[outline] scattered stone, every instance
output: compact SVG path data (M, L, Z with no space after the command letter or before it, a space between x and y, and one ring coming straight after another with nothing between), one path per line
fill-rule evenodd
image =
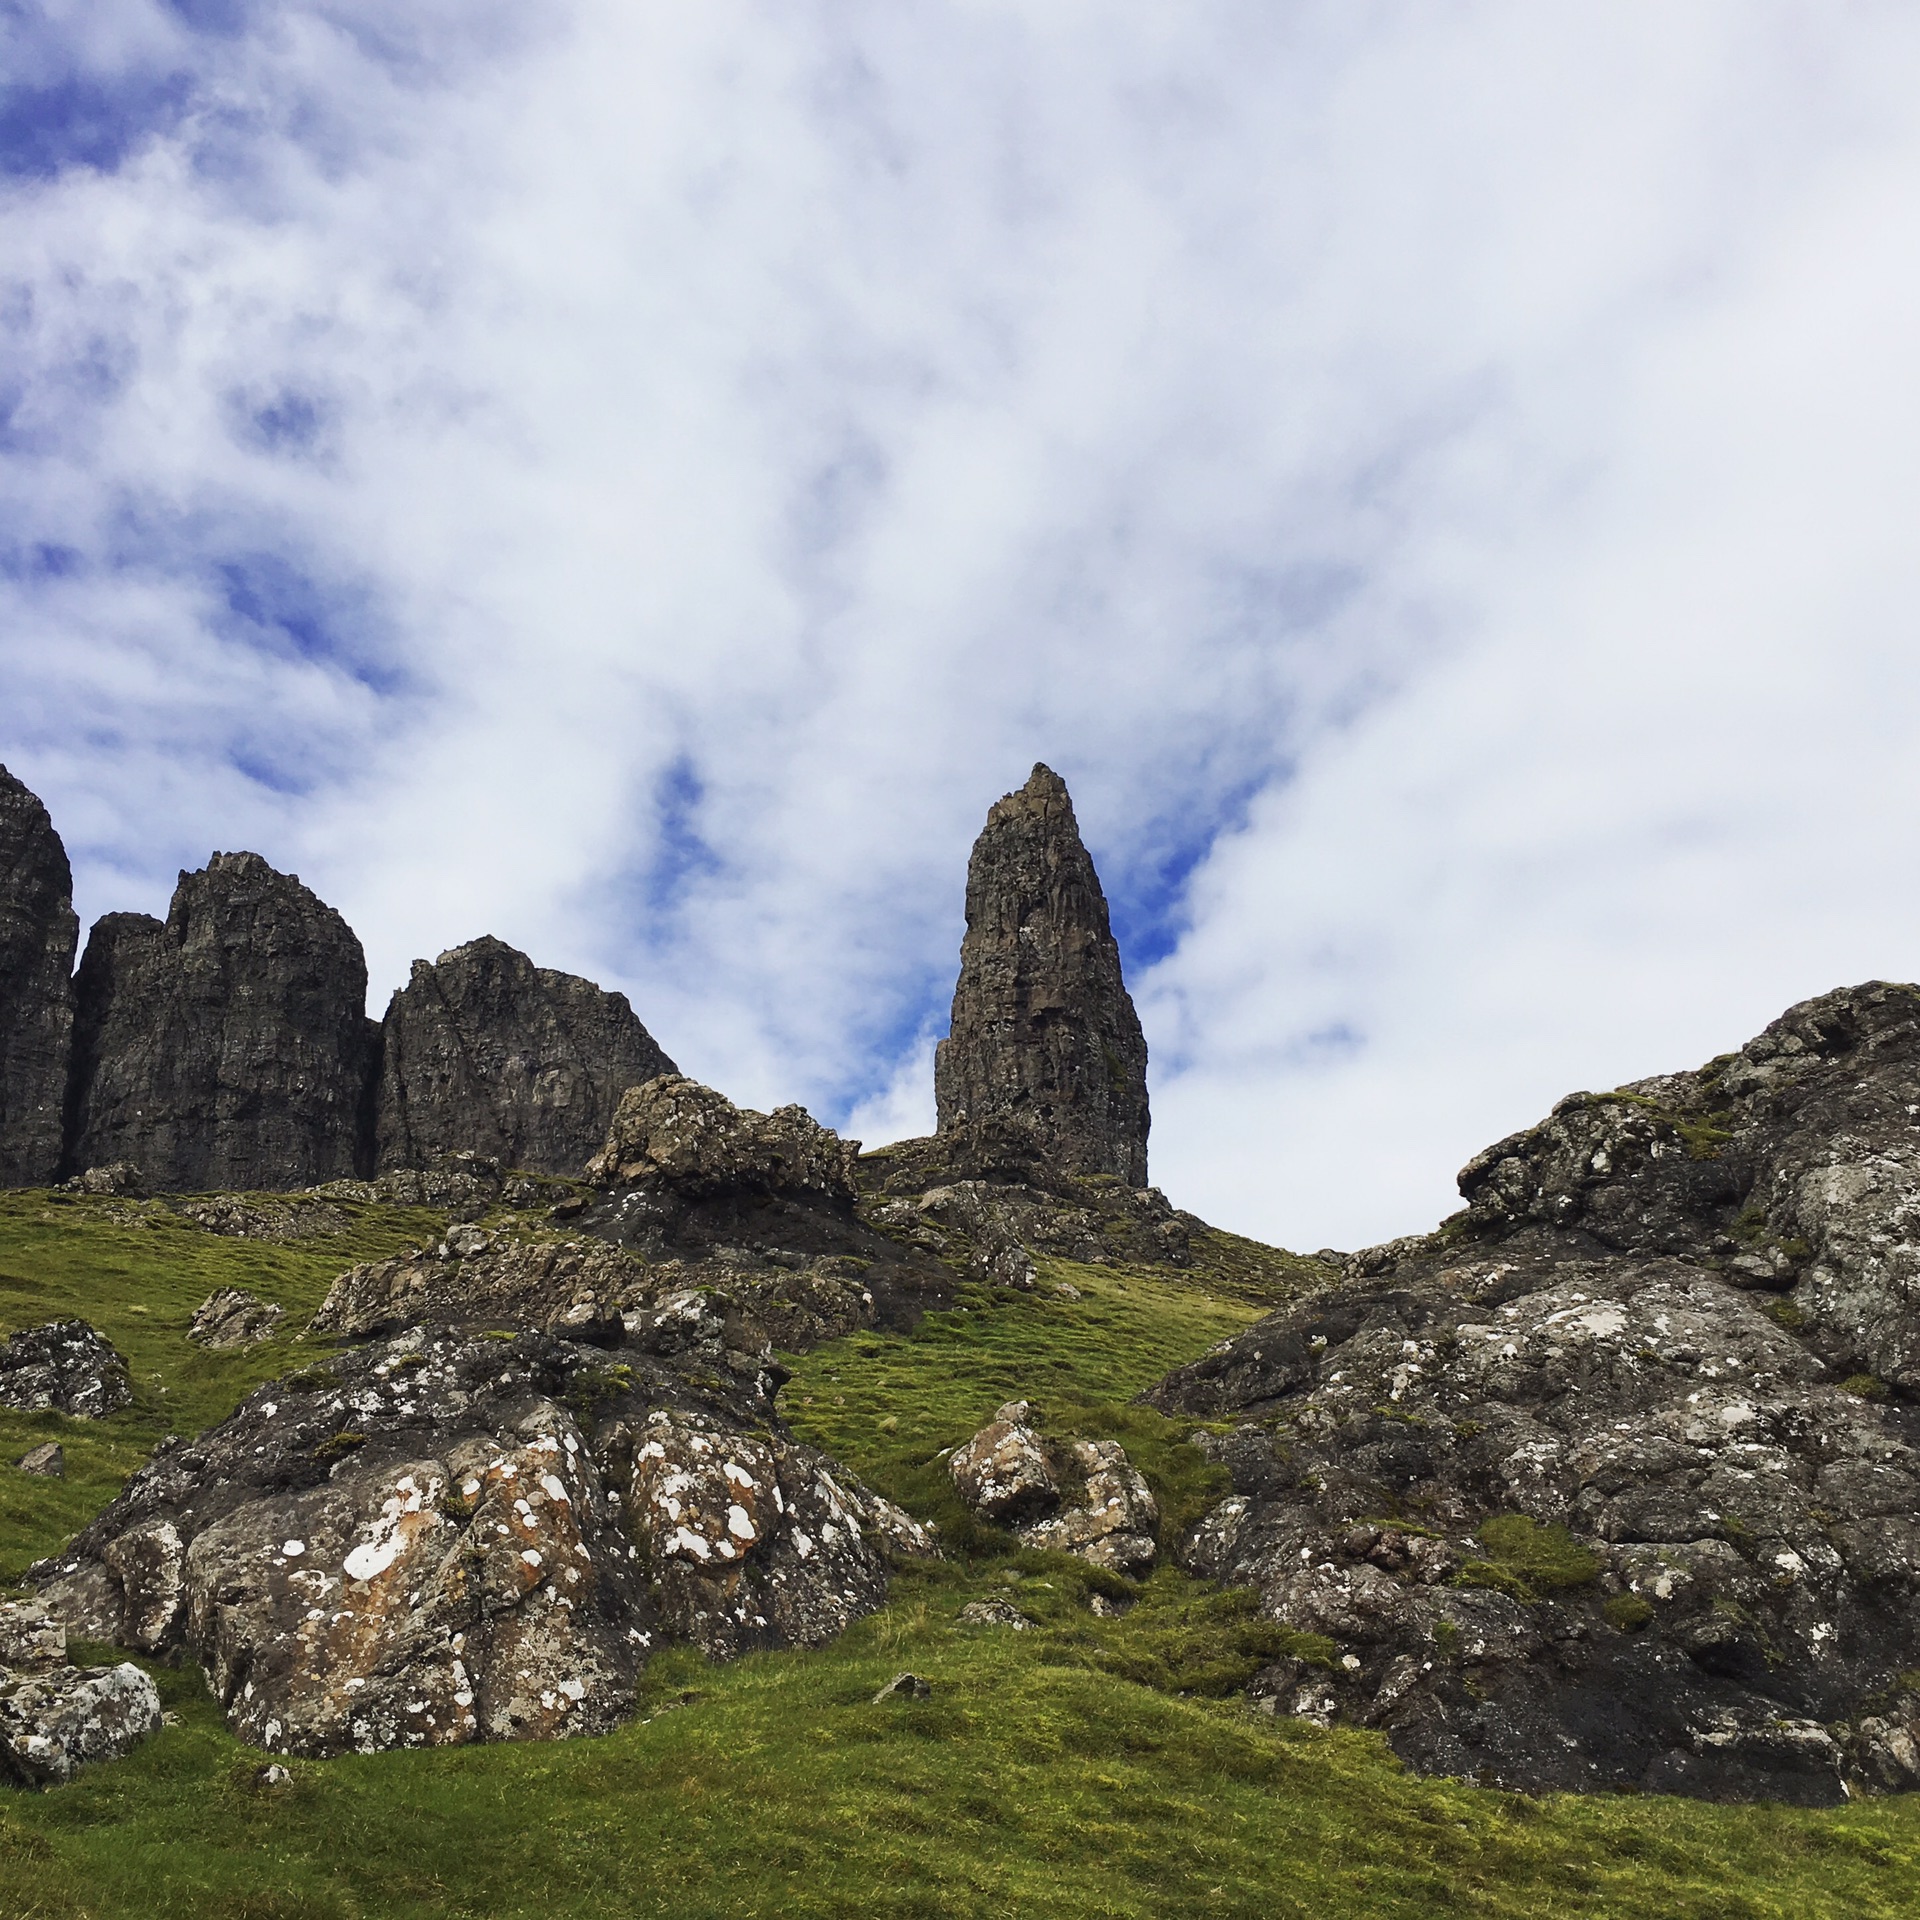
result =
M110 1668L78 1669L67 1659L65 1629L35 1602L12 1602L0 1605L0 1780L22 1788L63 1784L84 1764L118 1757L162 1725L158 1694L151 1679L131 1662Z
M1920 1587L1920 1341L1913 1333L1920 1208L1920 990L1874 983L1796 1006L1740 1052L1700 1070L1562 1101L1547 1121L1476 1156L1460 1177L1470 1207L1438 1231L1351 1256L1345 1281L1251 1327L1148 1394L1160 1410L1240 1423L1199 1443L1230 1472L1234 1490L1183 1542L1182 1558L1201 1574L1259 1590L1267 1614L1340 1648L1335 1669L1281 1677L1266 1691L1312 1717L1378 1726L1410 1765L1530 1790L1617 1789L1836 1805L1850 1789L1920 1786L1920 1620L1909 1599Z
M572 975L535 967L526 955L490 936L413 965L410 983L393 997L386 1014L377 1128L378 1164L383 1170L428 1166L440 1153L471 1148L507 1166L548 1174L572 1174L604 1143L618 1103L627 1089L676 1070L623 997Z
M139 1169L131 1163L122 1161L103 1166L85 1168L59 1183L60 1190L93 1197L123 1197L140 1198L145 1196L147 1188Z
M46 1442L30 1450L17 1463L19 1471L32 1475L47 1477L64 1477L64 1448L59 1442Z
M365 1017L366 967L360 943L336 911L254 853L214 854L206 870L181 874L166 922L131 913L108 914L94 926L78 971L67 1162L83 1168L135 1160L161 1193L285 1189L353 1175L363 1148L365 1098L378 1032Z
M104 1418L129 1403L132 1393L125 1360L102 1335L84 1320L67 1319L16 1332L0 1350L0 1405L22 1411L53 1410L79 1417Z
M354 1224L351 1216L339 1207L303 1196L285 1201L265 1202L226 1195L175 1203L172 1212L204 1230L222 1236L283 1243L349 1232Z
M680 1640L725 1657L755 1648L818 1644L884 1601L893 1555L934 1550L927 1531L785 1432L773 1398L782 1375L767 1359L710 1343L663 1356L629 1346L618 1354L532 1330L503 1339L431 1327L354 1349L255 1391L229 1421L192 1441L168 1442L63 1555L32 1570L44 1603L78 1634L201 1663L236 1735L275 1754L321 1754L603 1732L631 1714L636 1675L655 1647Z
M71 871L66 852L42 802L5 768L0 766L0 1186L40 1186L54 1181L61 1156L62 1119L73 1024L73 963L79 927L71 904Z
M949 1472L959 1496L981 1518L1010 1529L1027 1545L1071 1554L1127 1577L1145 1574L1156 1560L1159 1514L1150 1490L1119 1445L1109 1441L1051 1442L1038 1432L1031 1403L1019 1400L1000 1407L992 1421L949 1458Z
M1025 787L995 803L969 858L965 933L948 1037L936 1049L936 1095L940 1135L969 1142L993 1160L1024 1149L1070 1173L1116 1174L1134 1189L1146 1186L1148 1115L1145 1041L1125 984L1098 876L1079 834L1066 785L1049 768L1037 764Z
M211 1349L226 1349L257 1344L273 1337L285 1310L278 1304L269 1303L242 1289L222 1288L210 1295L197 1310L188 1329L188 1340Z
M998 1596L969 1602L960 1609L957 1618L959 1624L973 1626L1002 1626L1018 1631L1030 1629L1035 1623L1010 1601Z
M931 1697L932 1687L927 1680L910 1672L902 1672L889 1681L873 1698L872 1704L878 1705L897 1700L924 1700Z

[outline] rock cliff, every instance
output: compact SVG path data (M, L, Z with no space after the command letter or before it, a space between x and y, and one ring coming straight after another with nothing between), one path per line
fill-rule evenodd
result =
M1148 1115L1146 1043L1124 982L1103 891L1079 832L1065 782L1038 764L1024 788L995 802L971 853L966 890L966 930L948 1037L936 1051L938 1130L960 1166L1021 1158L1021 1148L1070 1173L1117 1175L1134 1189L1146 1186Z
M154 1191L288 1189L355 1174L365 1156L366 1112L377 1031L365 1017L366 967L360 943L337 912L254 853L215 854L205 870L181 875L165 923L143 915L111 913L94 926L79 970L73 1066L69 1089L66 1161L71 1169L132 1161Z
M1184 1554L1196 1570L1261 1591L1266 1611L1301 1632L1324 1635L1338 1657L1274 1668L1262 1688L1284 1710L1379 1725L1411 1764L1536 1789L1610 1787L1833 1804L1853 1785L1920 1786L1920 1421L1915 1299L1920 1282L1920 989L1874 983L1798 1005L1740 1051L1703 1069L1564 1100L1546 1121L1479 1154L1460 1176L1469 1207L1433 1234L1353 1256L1346 1279L1174 1373L1148 1397L1164 1411L1235 1423L1230 1435L1200 1438L1231 1472L1235 1492L1193 1531Z
M677 1070L621 996L578 977L534 966L528 957L497 939L483 938L413 966L410 983L394 996L386 1014L377 1131L379 1168L427 1167L438 1154L469 1149L533 1173L574 1174L603 1143L617 1103L626 1089Z
M62 1117L73 1022L72 974L78 926L71 902L71 871L65 850L43 804L5 768L0 766L0 1186L37 1185L53 1181L61 1158Z

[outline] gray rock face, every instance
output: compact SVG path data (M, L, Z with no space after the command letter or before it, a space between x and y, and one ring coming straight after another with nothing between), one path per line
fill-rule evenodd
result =
M352 1175L363 1152L376 1031L365 1017L366 969L360 943L339 915L298 882L251 853L215 854L205 870L182 874L165 923L134 913L106 915L92 931L77 979L78 1003L68 1125L67 1163L77 1169L133 1160L156 1191L285 1189Z
M606 1731L631 1713L635 1678L654 1647L679 1639L718 1655L825 1640L884 1599L893 1552L931 1549L919 1526L787 1436L772 1399L780 1377L765 1353L732 1348L716 1315L687 1342L631 1340L619 1354L536 1331L504 1341L426 1327L258 1389L227 1423L190 1443L168 1443L60 1559L33 1570L48 1606L76 1632L201 1661L237 1735L274 1752L312 1754Z
M620 994L607 992L581 978L534 966L528 957L495 938L483 938L413 966L410 984L394 996L384 1021L384 1053L377 1125L377 1155L380 1168L427 1167L437 1155L469 1149L511 1167L552 1174L573 1174L601 1147L623 1092L676 1069Z
M0 1780L23 1788L64 1784L81 1765L120 1756L161 1726L161 1708L153 1681L131 1662L108 1668L78 1669L67 1660L65 1629L32 1602L0 1604Z
M1149 1572L1157 1555L1158 1509L1151 1492L1120 1446L1110 1441L1052 1442L1038 1431L1030 1403L1021 1400L1000 1407L992 1421L952 1454L948 1470L959 1495L980 1517L1010 1529L1030 1546L1077 1555L1114 1573L1135 1576Z
M72 975L78 928L71 902L71 871L65 850L42 803L4 767L0 767L0 1187L51 1184L60 1163L64 1102L73 1024Z
M955 1152L960 1171L971 1158L993 1173L1027 1153L1070 1173L1117 1175L1133 1189L1146 1186L1148 1111L1145 1041L1124 981L1099 878L1080 838L1067 788L1054 772L1038 764L1025 787L995 803L970 858L966 895L967 924L949 1034L936 1053L936 1094L940 1134Z
M77 1417L102 1418L124 1407L132 1397L126 1362L107 1340L84 1320L68 1319L16 1332L0 1350L0 1405L21 1410L54 1410Z
M1288 1710L1379 1725L1412 1765L1538 1789L1613 1787L1831 1804L1851 1786L1920 1786L1920 1415L1914 1408L1913 1276L1920 1274L1914 1115L1920 1112L1920 991L1872 983L1797 1006L1739 1052L1702 1070L1563 1101L1548 1121L1477 1156L1460 1178L1471 1205L1436 1234L1354 1256L1348 1282L1268 1319L1170 1377L1148 1397L1165 1411L1239 1422L1229 1437L1202 1441L1231 1470L1235 1491L1185 1543L1191 1566L1259 1589L1272 1616L1333 1640L1341 1658L1330 1672L1294 1664L1266 1676L1265 1691Z

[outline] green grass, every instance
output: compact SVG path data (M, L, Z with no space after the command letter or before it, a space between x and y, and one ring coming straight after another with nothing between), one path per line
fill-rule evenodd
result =
M129 1757L46 1794L0 1794L0 1913L24 1920L372 1920L376 1916L942 1916L1561 1916L1896 1916L1920 1907L1920 1803L1885 1799L1826 1813L1624 1797L1525 1798L1406 1774L1376 1736L1263 1717L1230 1694L1268 1659L1333 1656L1225 1594L1164 1568L1138 1587L960 1521L939 1455L1015 1395L1033 1399L1052 1431L1119 1437L1153 1482L1172 1526L1203 1507L1221 1485L1189 1431L1130 1403L1140 1388L1254 1317L1257 1301L1214 1277L1046 1266L1038 1294L971 1293L908 1336L859 1334L798 1359L782 1400L797 1428L897 1498L952 1527L960 1554L901 1574L890 1605L825 1649L711 1666L683 1649L658 1658L645 1676L640 1720L603 1740L294 1762L290 1788L259 1788L260 1756L232 1740L194 1670L155 1669L175 1722ZM76 1311L104 1326L133 1361L141 1402L102 1428L93 1500L159 1431L219 1416L256 1379L313 1351L289 1340L240 1356L201 1355L180 1337L192 1309L214 1284L247 1284L303 1318L340 1264L428 1236L434 1220L366 1209L348 1243L261 1246L8 1197L0 1204L0 1308L17 1324ZM7 1490L0 1549L17 1566L74 1520L35 1501L74 1492L74 1482ZM1560 1566L1553 1544L1494 1525L1487 1547L1538 1580ZM1036 1624L1028 1632L958 1626L959 1607L988 1592L1008 1596ZM903 1667L932 1681L930 1700L872 1705L873 1693ZM50 1418L74 1458L85 1423ZM1092 1614L1095 1593L1128 1603L1117 1619Z
M199 1228L159 1206L26 1191L0 1192L0 1334L74 1315L97 1326L127 1358L135 1397L129 1407L103 1421L0 1409L0 1585L17 1580L31 1561L55 1550L113 1496L166 1432L191 1434L224 1418L255 1385L292 1369L312 1350L298 1337L334 1277L349 1265L428 1241L444 1230L446 1216L435 1212L335 1203L355 1224L350 1232L284 1243L222 1237ZM185 1339L193 1314L209 1293L222 1286L242 1287L287 1309L279 1335L257 1347L210 1353ZM14 1473L12 1462L49 1438L63 1443L65 1478L46 1479Z

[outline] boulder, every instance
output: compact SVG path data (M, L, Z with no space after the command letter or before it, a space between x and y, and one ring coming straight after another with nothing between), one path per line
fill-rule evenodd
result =
M962 1500L985 1521L1009 1528L1029 1546L1072 1554L1121 1575L1138 1576L1150 1570L1157 1555L1158 1508L1150 1490L1119 1445L1109 1441L1054 1442L1038 1432L1031 1403L1019 1400L1000 1407L992 1420L949 1458L949 1474Z
M0 1406L21 1410L52 1410L78 1417L101 1418L116 1412L133 1398L125 1360L99 1332L82 1319L67 1319L16 1332L0 1350Z
M1024 788L995 802L970 857L966 891L966 924L949 1034L935 1052L938 1131L959 1153L995 1163L1037 1158L1070 1173L1118 1175L1131 1188L1146 1186L1148 1119L1145 1039L1126 987L1101 885L1079 832L1065 782L1038 764Z
M414 965L408 985L394 996L386 1013L377 1127L377 1159L380 1170L429 1166L438 1155L468 1148L516 1169L571 1175L604 1143L618 1103L628 1089L676 1069L622 997L572 975L535 967L525 954L489 936Z
M59 1442L47 1442L31 1449L16 1463L19 1471L36 1476L54 1478L64 1477L64 1449Z
M95 924L79 969L66 1162L75 1170L134 1160L159 1192L283 1189L354 1175L364 1157L368 1094L378 1032L365 1017L366 967L360 944L336 911L253 853L215 854L206 869L181 876L165 923L137 914L110 914Z
M66 853L43 804L5 768L0 766L0 1186L46 1185L54 1181L60 1162L64 1103L74 1016L72 976L78 929L71 901L71 871Z
M605 1185L660 1181L687 1199L746 1193L792 1197L850 1206L854 1198L858 1142L845 1142L796 1105L766 1114L739 1108L715 1091L671 1073L629 1090L622 1098L600 1152L587 1165L587 1179Z
M222 1288L209 1295L194 1315L186 1336L197 1345L212 1349L230 1349L259 1343L273 1337L285 1310L242 1289Z
M1339 1649L1335 1667L1269 1674L1267 1696L1315 1717L1379 1726L1410 1764L1536 1791L1599 1788L1834 1805L1853 1787L1920 1786L1905 1756L1920 1753L1920 1414L1913 1405L1912 1289L1920 1264L1920 1162L1908 1138L1920 1103L1920 991L1874 983L1797 1006L1745 1048L1700 1070L1563 1101L1546 1121L1478 1155L1460 1177L1470 1207L1436 1232L1350 1257L1346 1281L1268 1318L1165 1380L1147 1398L1163 1411L1237 1423L1229 1436L1195 1435L1232 1475L1233 1491L1182 1543L1195 1571L1258 1589L1268 1614Z
M118 1757L160 1727L162 1715L153 1680L130 1662L107 1668L77 1668L67 1658L65 1629L35 1603L0 1603L0 1779L19 1787L63 1785L81 1765Z
M630 1346L619 1355L535 1330L505 1340L429 1326L345 1353L254 1392L228 1422L191 1442L168 1442L63 1555L32 1570L45 1604L76 1632L202 1664L236 1735L272 1752L313 1754L602 1732L631 1714L636 1676L655 1647L684 1640L722 1657L757 1647L816 1644L883 1601L894 1552L930 1550L926 1532L784 1432L773 1402L779 1370L724 1344L723 1328L665 1358Z

